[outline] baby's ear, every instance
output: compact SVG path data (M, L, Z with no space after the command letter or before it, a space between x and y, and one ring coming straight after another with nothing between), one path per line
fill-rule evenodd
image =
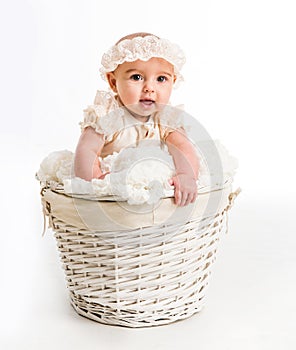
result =
M177 78L177 76L175 74L173 78L173 83L175 83Z
M108 72L107 74L106 72L106 77L110 87L112 90L112 91L116 93L117 91L116 82L116 78L113 72Z

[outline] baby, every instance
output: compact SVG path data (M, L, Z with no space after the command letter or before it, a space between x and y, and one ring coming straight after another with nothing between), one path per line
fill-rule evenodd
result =
M185 61L184 55L178 46L149 33L134 33L120 39L102 58L101 76L109 83L111 92L98 91L93 105L84 110L84 120L81 124L82 132L76 149L74 161L74 171L76 176L89 181L94 178L102 179L107 175L101 171L99 159L125 148L140 142L152 140L165 144L174 161L175 169L175 174L170 180L170 185L174 186L175 205L184 206L194 202L197 196L197 181L199 170L199 161L194 147L187 137L183 122L180 117L182 112L168 106L173 87L182 79L180 70Z

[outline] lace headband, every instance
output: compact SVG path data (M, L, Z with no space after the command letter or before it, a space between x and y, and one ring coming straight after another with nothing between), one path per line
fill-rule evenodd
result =
M119 65L125 62L132 62L138 60L147 61L153 57L163 58L174 66L174 70L176 77L175 88L179 82L184 80L180 72L181 69L185 62L185 55L178 45L172 43L165 39L158 38L152 35L150 35L143 37L136 37L132 39L126 39L113 46L102 56L100 72L103 79L106 80L106 73L114 71L117 67Z

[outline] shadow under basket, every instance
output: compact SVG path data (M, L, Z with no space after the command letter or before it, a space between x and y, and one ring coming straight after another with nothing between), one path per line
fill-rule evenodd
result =
M78 314L101 323L135 328L168 324L178 320L185 319L198 312L203 308L212 265L216 258L217 245L222 234L227 233L227 219L228 211L240 190L232 192L230 184L223 188L199 194L196 202L184 207L176 207L173 198L164 198L156 205L129 205L125 202L72 197L47 186L42 187L41 194L44 214L49 217L49 225L54 231L70 295L71 303Z

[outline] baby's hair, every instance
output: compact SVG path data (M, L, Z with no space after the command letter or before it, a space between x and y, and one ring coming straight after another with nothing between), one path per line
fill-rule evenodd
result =
M125 36L118 40L115 45L119 44L122 41L128 39L130 40L136 37L143 37L150 36L154 36L159 39L159 37L153 34L145 32L139 32L137 33L133 33Z

